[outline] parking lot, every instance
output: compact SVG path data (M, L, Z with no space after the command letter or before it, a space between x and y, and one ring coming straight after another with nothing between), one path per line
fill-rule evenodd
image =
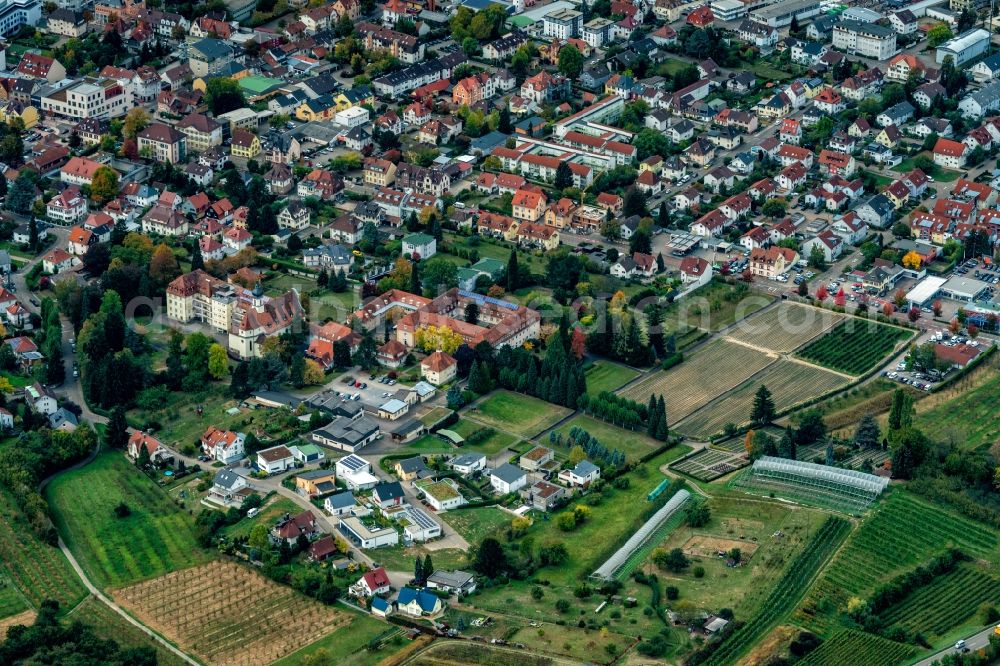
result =
M374 376L362 372L358 373L349 373L337 378L334 382L327 385L328 389L338 392L342 398L355 401L369 407L376 407L386 402L401 386L394 380L385 375Z

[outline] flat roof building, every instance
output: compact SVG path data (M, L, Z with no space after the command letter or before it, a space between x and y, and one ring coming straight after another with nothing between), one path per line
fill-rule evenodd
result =
M989 289L990 285L985 282L971 278L968 278L960 275L956 275L947 280L940 288L940 293L944 296L951 299L961 301L972 301L976 300Z
M939 292L941 287L948 281L944 278L933 276L928 276L923 279L908 292L905 296L905 300L913 306L920 307L935 297Z
M990 32L980 28L975 28L959 35L937 47L935 59L937 64L942 64L946 57L952 57L955 66L960 66L986 52L990 44Z
M811 0L784 0L784 1L755 10L749 15L752 20L774 27L790 26L793 16L800 21L820 14L823 10L822 5Z

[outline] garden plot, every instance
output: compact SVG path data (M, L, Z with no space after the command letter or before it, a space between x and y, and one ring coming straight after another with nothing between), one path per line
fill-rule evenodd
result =
M668 420L672 425L715 399L723 393L736 387L774 362L776 357L739 344L720 339L712 341L694 353L679 365L666 372L658 372L643 381L633 384L618 394L645 405L651 395L665 395Z
M707 449L703 450L672 466L670 468L704 482L714 480L731 472L743 468L749 464L741 447L738 452Z
M785 359L780 359L730 393L712 402L679 423L675 428L686 435L699 438L707 437L723 430L727 424L742 425L749 421L755 393L762 384L768 387L778 411L783 411L795 405L846 386L850 380L841 374L810 365Z
M224 664L235 666L264 666L317 640L350 621L349 616L276 583L245 567L229 562L214 562L209 564L172 573L116 591L113 596L142 622L211 664Z
M750 346L777 352L789 352L807 343L814 338L843 320L844 315L813 307L784 302L778 306L740 321L727 337Z

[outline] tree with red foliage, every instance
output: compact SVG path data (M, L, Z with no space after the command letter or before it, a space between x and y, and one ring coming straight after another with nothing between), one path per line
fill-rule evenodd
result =
M825 301L829 294L827 289L823 284L816 290L816 298L821 301Z
M894 314L895 309L892 303L886 302L883 306L882 310L885 317L890 317Z
M959 331L961 327L960 323L957 318L953 318L949 324L949 330L951 334L956 335Z
M935 317L940 317L942 312L942 304L939 298L932 302L932 310Z
M970 338L976 338L979 333L979 327L974 324L969 324L967 327L967 331Z
M573 329L570 342L570 350L571 352L577 360L581 360L584 356L586 352L586 335L580 327L577 327Z
M834 301L835 305L839 307L844 307L846 303L847 298L843 288L840 288L835 296Z
M124 139L122 146L122 153L124 157L134 160L139 157L139 153L136 140L133 138L131 139Z
M908 312L908 318L910 322L916 322L920 318L921 314L919 309L915 307L911 307Z
M754 276L750 269L747 269L742 272L741 279L742 281L748 284L753 282Z

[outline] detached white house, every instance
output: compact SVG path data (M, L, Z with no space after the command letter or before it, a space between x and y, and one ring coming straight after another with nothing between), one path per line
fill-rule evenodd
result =
M586 486L600 478L601 473L600 468L586 460L581 460L574 468L561 471L558 476L560 481L570 486Z
M436 255L436 239L431 235L417 232L410 234L404 237L402 241L402 251L404 255L416 255L423 260Z
M527 483L527 476L525 472L509 463L505 463L496 469L491 473L490 480L491 485L497 494L506 494L517 491Z
M258 452L256 461L259 469L269 474L273 474L283 472L293 467L295 462L294 454L284 445L279 445Z

